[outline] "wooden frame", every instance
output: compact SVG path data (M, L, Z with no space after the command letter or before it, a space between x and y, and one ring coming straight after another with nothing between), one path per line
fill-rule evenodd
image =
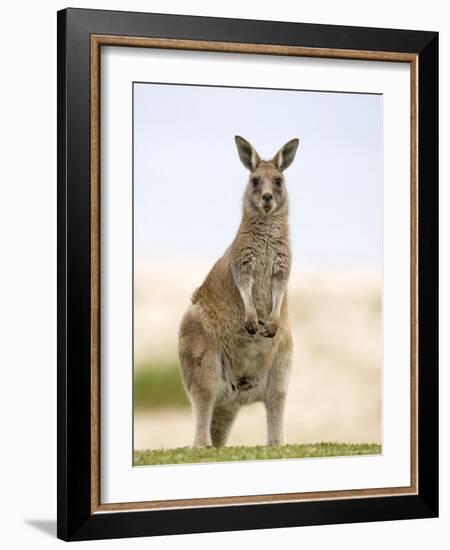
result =
M367 29L295 24L69 9L58 13L58 220L59 316L58 327L58 536L66 540L251 528L435 516L437 509L437 34L428 32ZM409 63L411 67L411 413L411 486L386 489L364 489L360 490L170 501L106 504L100 502L99 394L100 232L100 48L105 45L317 57L360 59ZM90 218L90 226L81 221Z

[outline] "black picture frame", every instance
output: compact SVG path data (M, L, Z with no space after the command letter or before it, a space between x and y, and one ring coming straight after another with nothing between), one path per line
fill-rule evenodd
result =
M58 506L57 537L66 540L79 540L236 530L436 517L438 513L438 33L432 32L245 20L77 9L58 11L58 376ZM239 505L92 513L91 488L94 481L91 466L91 270L91 248L90 87L91 35L106 35L322 48L357 51L398 52L416 54L418 61L418 331L418 493L414 495Z

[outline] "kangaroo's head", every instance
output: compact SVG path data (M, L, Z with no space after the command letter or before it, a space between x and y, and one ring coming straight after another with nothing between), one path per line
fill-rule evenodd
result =
M245 167L250 171L249 179L246 191L244 197L244 209L251 210L255 210L267 216L283 207L287 205L287 194L283 173L293 162L299 143L299 139L293 139L284 145L275 155L271 160L261 160L258 154L252 145L242 137L236 135L235 139L240 159Z

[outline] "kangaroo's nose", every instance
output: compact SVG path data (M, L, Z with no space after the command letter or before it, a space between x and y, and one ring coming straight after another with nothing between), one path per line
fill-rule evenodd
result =
M272 201L273 197L271 193L265 192L262 196L263 199L268 202Z

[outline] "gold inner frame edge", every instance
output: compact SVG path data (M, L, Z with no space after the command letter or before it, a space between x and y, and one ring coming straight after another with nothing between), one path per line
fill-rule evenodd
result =
M418 494L418 222L418 55L409 53L373 51L243 43L135 37L93 34L91 38L90 73L90 218L91 238L90 242L91 256L91 389L91 513L119 512L123 511L202 507L321 500L411 495ZM411 299L411 318L410 322L411 354L410 408L411 412L411 458L410 462L411 486L398 487L274 494L135 502L101 503L100 494L100 338L100 209L101 178L100 173L100 54L101 46L136 47L232 53L381 61L410 63L410 116L411 140L410 235L411 260L410 271Z

